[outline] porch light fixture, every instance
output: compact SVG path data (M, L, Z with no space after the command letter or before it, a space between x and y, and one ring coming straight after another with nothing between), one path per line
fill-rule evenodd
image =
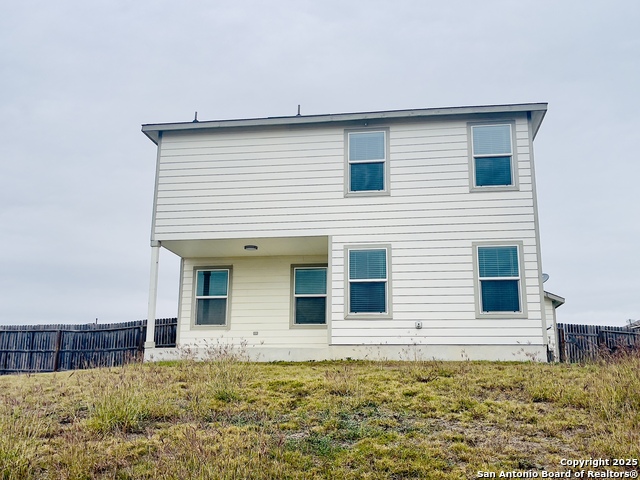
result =
M256 251L258 250L258 246L256 245L245 245L244 248L247 251Z

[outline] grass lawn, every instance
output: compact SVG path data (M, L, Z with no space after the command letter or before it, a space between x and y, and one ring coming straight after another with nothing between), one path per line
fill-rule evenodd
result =
M445 362L434 361L372 362L247 363L224 354L212 361L133 364L118 368L0 377L0 479L319 479L447 479L476 478L479 472L567 471L560 459L619 458L640 459L640 356L631 356L614 361L582 365L557 365L533 363Z

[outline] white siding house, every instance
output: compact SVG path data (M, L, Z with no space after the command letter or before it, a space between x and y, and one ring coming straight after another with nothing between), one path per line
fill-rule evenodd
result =
M154 318L158 251L163 247L182 258L178 318L178 345L194 348L228 342L263 360L290 360L419 356L448 359L546 359L553 308L546 308L543 287L532 143L545 115L547 104L529 104L397 111L143 125L142 130L157 146L157 171L151 236L152 254L149 318ZM153 328L148 328L146 358L165 358L174 352L153 347Z

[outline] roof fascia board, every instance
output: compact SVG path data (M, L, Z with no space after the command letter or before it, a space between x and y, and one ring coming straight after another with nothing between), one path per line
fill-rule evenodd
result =
M186 131L220 129L229 128L310 125L336 123L347 123L356 121L377 120L389 120L438 117L446 116L526 112L531 112L532 116L534 136L537 131L547 109L547 103L530 103L524 104L460 107L399 110L372 112L280 117L275 117L248 119L210 121L150 124L142 124L142 132L156 144L158 139L158 131Z
M566 299L558 295L554 294L550 292L544 291L544 296L552 301L553 306L556 308L564 304Z

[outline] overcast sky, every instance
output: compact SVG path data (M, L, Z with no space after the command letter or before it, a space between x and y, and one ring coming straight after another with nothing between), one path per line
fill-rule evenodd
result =
M196 110L200 120L295 115L299 103L304 114L535 102L549 102L549 110L534 144L544 272L551 276L544 288L567 299L558 312L559 322L621 325L640 316L640 1L561 0L459 1L402 0L278 1L24 0L4 3L0 17L0 324L116 322L146 318L150 254L149 244L156 148L139 130L142 123L191 121ZM158 317L177 316L178 259L164 250L161 254Z

